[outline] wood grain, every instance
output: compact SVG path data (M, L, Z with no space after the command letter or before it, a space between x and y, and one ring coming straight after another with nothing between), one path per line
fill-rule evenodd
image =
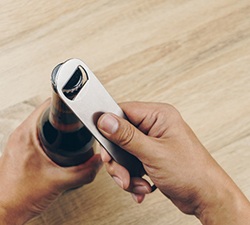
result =
M250 72L250 2L246 0L214 0L210 1L196 0L181 0L117 1L105 0L95 1L91 0L83 1L48 1L42 0L26 1L2 0L0 4L0 63L0 102L0 146L2 151L9 135L43 100L50 96L50 73L55 65L69 58L76 57L85 61L103 83L110 93L118 102L135 100L142 101L167 102L175 105L211 153L236 182L250 199ZM128 193L121 191L103 169L94 182L77 190L65 193L43 214L29 223L33 225L82 224L123 224L127 225L140 224L181 224L189 225L200 224L195 218L181 213L158 191L148 196L142 205L135 204Z

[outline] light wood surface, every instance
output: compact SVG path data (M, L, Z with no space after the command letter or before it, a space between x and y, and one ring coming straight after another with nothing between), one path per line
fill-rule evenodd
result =
M40 0L26 1L2 0L0 4L0 103L0 146L2 150L8 136L33 110L37 105L50 96L50 73L55 65L69 58L76 57L82 59L91 68L111 94L118 102L138 100L143 101L166 102L175 105L203 143L215 158L236 182L250 199L250 62L250 0L213 0L209 1L199 0L161 0L111 1L107 0L93 1L48 1ZM31 225L70 225L81 224L90 225L94 224L103 225L132 225L137 224L149 225L175 224L182 225L201 224L193 217L182 214L175 206L158 191L148 196L142 205L135 204L129 194L119 189L103 169L92 184L64 194L43 214L29 223Z

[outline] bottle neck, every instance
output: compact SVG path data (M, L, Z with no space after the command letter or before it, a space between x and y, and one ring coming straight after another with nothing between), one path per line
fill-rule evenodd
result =
M73 132L78 130L82 128L84 126L78 118L72 111L61 99L55 91L54 89L53 91L52 98L49 115L49 120L53 127L63 132Z
M49 116L50 123L58 130L65 132L72 132L76 131L80 129L84 126L80 121L78 118L72 111L61 99L58 94L56 89L58 72L59 69L62 64L60 64L56 66L52 72L51 77L52 86L53 90L52 99ZM77 69L74 73L72 77L64 88L64 92L66 96L70 99L72 99L75 97L77 90L82 87L82 82L83 76L80 69Z

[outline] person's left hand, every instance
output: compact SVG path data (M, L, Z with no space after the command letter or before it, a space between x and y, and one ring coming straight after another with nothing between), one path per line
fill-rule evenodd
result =
M41 114L48 106L50 101L48 100L37 109L13 132L8 141L5 149L0 159L0 218L1 224L15 225L24 223L42 212L62 193L67 190L89 183L93 181L102 164L99 154L95 155L85 163L78 166L70 167L60 167L47 157L40 145L37 134L37 121Z

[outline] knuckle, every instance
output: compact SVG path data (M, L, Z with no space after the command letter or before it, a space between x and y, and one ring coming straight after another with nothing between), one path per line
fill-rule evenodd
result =
M11 145L24 144L22 145L27 144L27 146L30 142L30 138L29 140L30 136L29 137L30 133L27 133L27 130L22 126L17 127L14 131L14 132L11 133L8 139L9 143L13 144Z
M106 169L110 175L114 175L115 173L115 169L113 163L112 164L108 164L106 165Z
M176 121L180 120L181 119L181 115L179 111L172 105L168 104L163 104L165 105L163 110L165 111L164 114L168 117Z
M85 178L86 185L87 184L93 182L96 176L96 171L94 170L90 170Z
M126 125L122 127L121 131L118 136L117 140L119 144L120 145L124 147L130 144L134 138L135 134L135 130L131 125L127 124Z

